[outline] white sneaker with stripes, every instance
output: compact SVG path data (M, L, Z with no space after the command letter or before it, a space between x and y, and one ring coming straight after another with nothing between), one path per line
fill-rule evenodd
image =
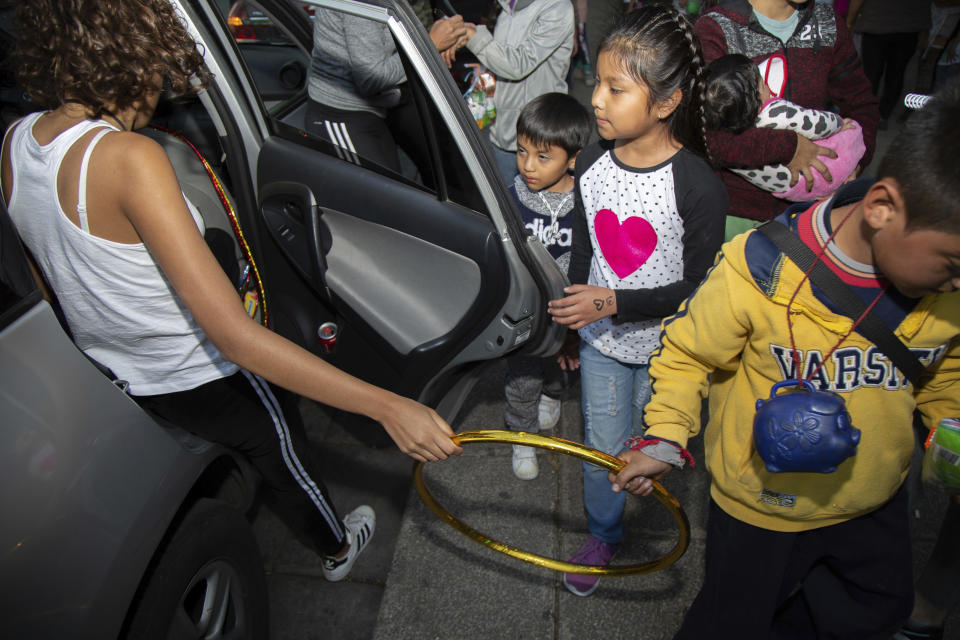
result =
M322 566L324 577L329 581L340 581L348 575L359 554L363 551L372 537L375 529L375 514L372 508L366 505L361 505L351 512L342 520L346 529L349 546L348 552L341 558L329 555L323 557Z

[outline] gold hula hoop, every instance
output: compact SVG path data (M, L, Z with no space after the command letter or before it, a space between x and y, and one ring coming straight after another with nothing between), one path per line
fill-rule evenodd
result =
M626 576L650 573L668 567L683 555L689 545L689 522L681 504L658 482L653 480L653 494L671 513L678 526L679 538L675 546L665 555L657 560L633 565L604 567L571 563L537 555L498 541L475 530L452 515L437 502L429 491L423 478L423 462L415 465L414 482L421 499L439 518L461 533L475 541L496 551L528 563L561 572L605 576ZM451 438L459 445L482 442L491 443L503 443L530 446L574 457L614 472L623 468L626 462L579 443L563 439L522 432L499 430L477 430L456 434Z

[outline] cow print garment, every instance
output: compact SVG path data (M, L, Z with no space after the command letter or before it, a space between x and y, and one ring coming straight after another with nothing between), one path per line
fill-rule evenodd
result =
M783 99L774 99L767 102L759 113L755 126L759 128L768 128L794 131L810 140L819 140L839 132L843 125L843 118L835 112L805 108ZM754 169L732 169L735 173L739 174L755 186L771 193L781 193L790 190L791 173L785 164L777 164Z

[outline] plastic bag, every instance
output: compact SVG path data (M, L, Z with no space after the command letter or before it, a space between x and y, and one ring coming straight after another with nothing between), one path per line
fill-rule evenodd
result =
M478 127L482 129L491 125L496 119L496 108L494 100L494 93L496 82L495 76L481 65L472 65L471 71L466 78L468 87L463 95Z
M922 464L922 478L925 483L951 491L960 491L960 419L944 418L938 424L927 438L926 449Z

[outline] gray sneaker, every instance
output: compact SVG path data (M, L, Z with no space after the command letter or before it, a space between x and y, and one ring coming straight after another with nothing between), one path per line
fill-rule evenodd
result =
M372 537L375 529L375 514L372 508L366 505L361 505L346 516L343 521L346 531L349 548L347 554L341 558L330 555L324 556L322 560L322 566L324 577L329 581L340 581L348 575L354 563L359 555L364 549Z

